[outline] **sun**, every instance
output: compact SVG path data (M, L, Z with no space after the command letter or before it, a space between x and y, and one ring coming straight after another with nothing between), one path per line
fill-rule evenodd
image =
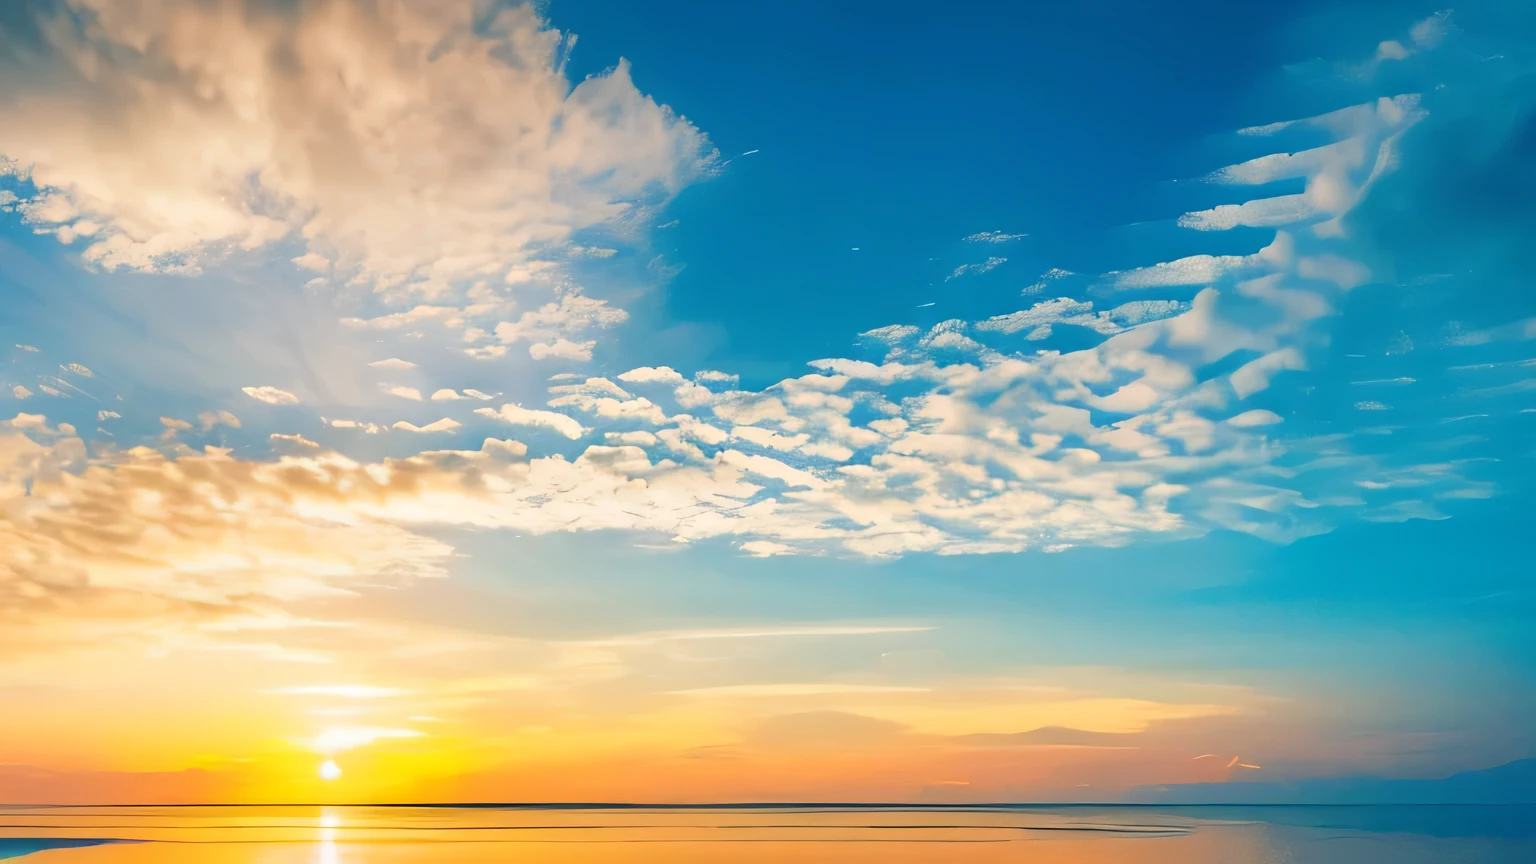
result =
M318 773L322 780L329 781L333 781L338 779L342 776L343 772L339 765L333 760L326 760L319 765Z

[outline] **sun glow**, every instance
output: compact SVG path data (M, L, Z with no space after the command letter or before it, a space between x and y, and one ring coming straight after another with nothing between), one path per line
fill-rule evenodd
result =
M339 765L333 760L326 760L319 765L318 773L322 780L329 781L333 781L338 779L342 776L343 772Z

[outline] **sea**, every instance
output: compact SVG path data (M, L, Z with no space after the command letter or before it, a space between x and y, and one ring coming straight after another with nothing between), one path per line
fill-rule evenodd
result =
M817 864L821 862L1099 864L1531 864L1536 861L1536 806L1326 806L1320 807L790 805L666 806L598 805L93 807L0 805L0 859L21 859L27 864L474 864L485 862L616 864L620 862L717 862Z

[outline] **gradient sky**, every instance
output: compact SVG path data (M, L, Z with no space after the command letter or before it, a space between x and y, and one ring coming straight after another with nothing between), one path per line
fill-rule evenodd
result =
M1338 776L1433 777L1536 755L1536 649L1530 532L1536 433L1536 64L1536 9L1525 3L953 3L926 10L879 3L411 2L407 0L27 0L0 8L0 590L0 801L1097 800L1143 784Z

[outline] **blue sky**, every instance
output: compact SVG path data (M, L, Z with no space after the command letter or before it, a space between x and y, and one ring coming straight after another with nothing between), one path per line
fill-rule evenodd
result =
M355 676L389 677L366 662L365 638L316 641L304 621L544 645L474 666L587 695L540 710L609 718L570 747L588 767L680 693L775 697L670 747L753 746L751 723L826 712L899 725L907 735L1022 735L1071 715L1083 730L1143 735L1149 761L1093 775L1095 784L1191 779L1188 748L1240 747L1277 779L1355 772L1426 776L1536 755L1521 719L1536 696L1528 547L1536 303L1526 284L1533 215L1532 14L1515 4L1081 4L1064 9L975 3L919 13L878 4L626 7L572 1L529 7L223 3L197 14L77 0L31 4L0 21L0 202L4 431L0 587L23 628L0 646L1 686L65 685L79 669L27 666L83 639L155 631L160 652L239 651L275 663L323 655ZM813 640L719 655L637 654L573 685L562 645L632 635L769 627ZM1004 708L979 695L1027 682L1074 694L1072 706ZM1010 786L977 776L971 789L1060 795L1071 766ZM949 692L979 701L970 721L937 711ZM417 689L466 687L441 670L414 672Z

